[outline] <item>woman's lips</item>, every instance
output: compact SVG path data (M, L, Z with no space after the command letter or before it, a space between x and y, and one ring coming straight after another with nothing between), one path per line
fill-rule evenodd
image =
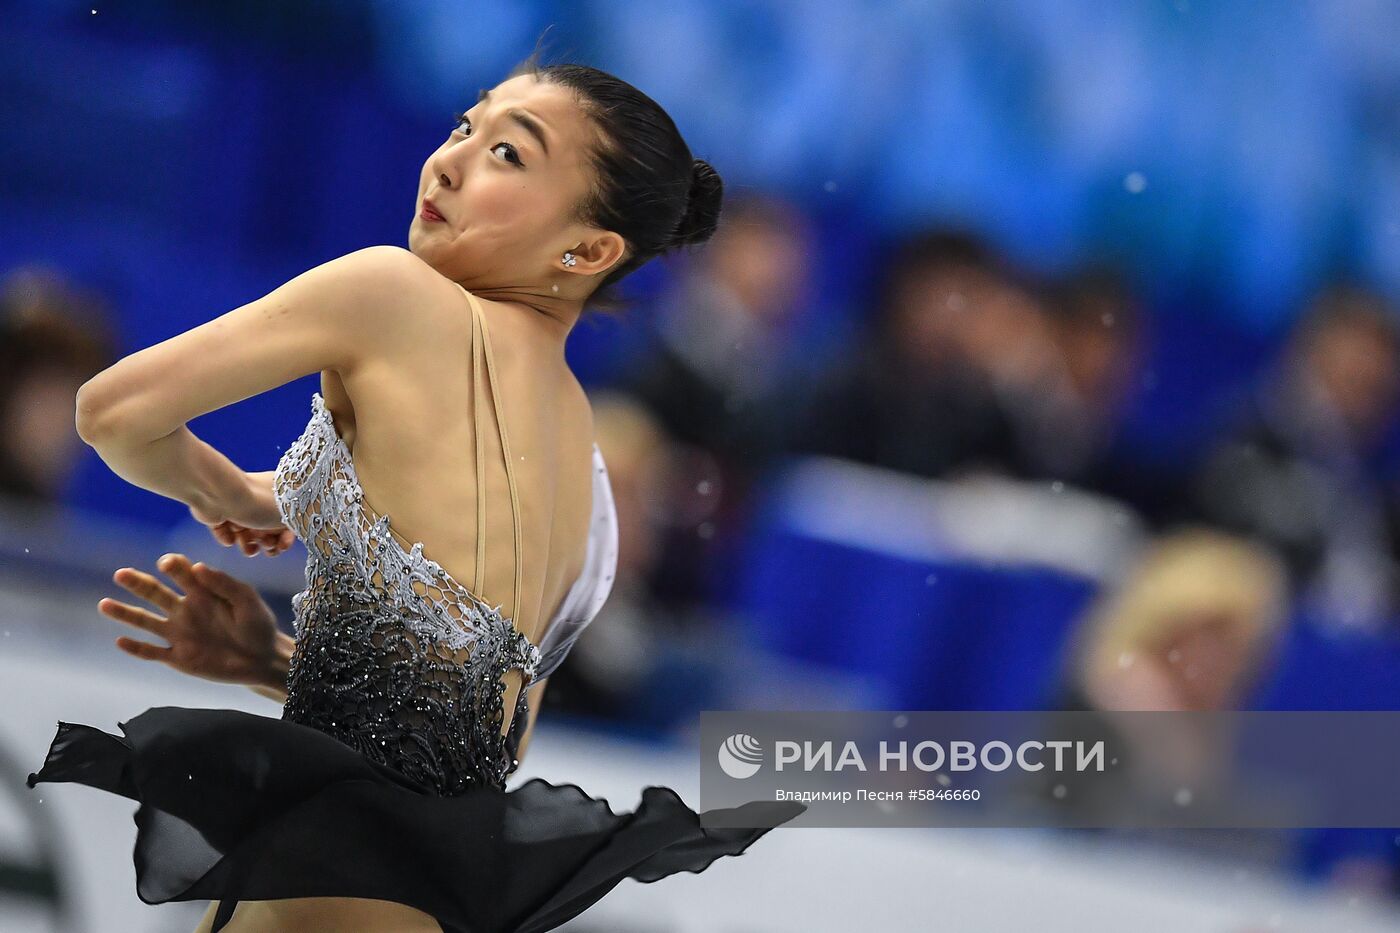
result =
M427 221L444 222L445 220L431 205L429 202L425 201L419 215L423 220Z

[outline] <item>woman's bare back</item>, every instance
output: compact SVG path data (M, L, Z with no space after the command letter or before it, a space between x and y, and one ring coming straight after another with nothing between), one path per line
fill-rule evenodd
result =
M425 337L406 358L382 357L352 373L322 372L322 393L340 435L350 449L366 500L375 512L389 515L391 528L405 549L421 541L424 555L437 561L455 580L503 612L534 644L584 566L592 504L592 415L587 396L556 345L545 339L532 308L477 298L487 327L495 379L483 372L473 379L472 314L465 290L443 278L442 300L416 312L426 319ZM516 552L512 499L496 419L497 402L504 421L521 521L522 606L513 606ZM478 552L476 438L482 439L486 508L485 579L475 580ZM520 671L511 671L506 680L504 735L521 682ZM493 380L502 398L489 397Z

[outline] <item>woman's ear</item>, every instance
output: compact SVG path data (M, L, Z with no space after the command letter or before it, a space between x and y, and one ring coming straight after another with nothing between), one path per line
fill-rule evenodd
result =
M601 231L581 241L569 251L575 259L574 264L560 267L572 272L585 275L593 275L607 272L622 260L626 252L626 241L618 234L611 231Z

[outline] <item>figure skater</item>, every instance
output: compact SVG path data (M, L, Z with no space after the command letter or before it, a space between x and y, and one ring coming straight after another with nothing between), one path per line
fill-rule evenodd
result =
M607 596L616 559L616 516L586 394L565 362L564 342L596 289L615 283L657 255L710 238L719 217L723 184L712 166L693 156L668 114L635 87L587 65L540 65L537 52L474 103L421 168L408 247L366 247L307 271L260 299L122 360L82 385L76 402L79 433L115 472L136 485L179 500L225 544L278 555L299 537L308 551L305 588L293 598L296 638L278 637L271 616L244 584L175 554L161 561L185 595L127 567L115 579L152 599L165 616L105 601L102 610L171 635L168 649L126 641L126 650L251 685L285 703L280 719L229 709L153 707L119 724L121 735L62 720L43 766L27 783L75 781L139 801L134 857L138 896L146 903L210 900L201 930L545 931L577 915L627 877L645 882L706 868L807 809L801 803L757 801L724 811L726 829L707 827L670 787L647 786L637 810L620 814L576 785L532 779L507 792L549 677ZM189 431L187 421L318 371L309 424L271 472L247 473Z

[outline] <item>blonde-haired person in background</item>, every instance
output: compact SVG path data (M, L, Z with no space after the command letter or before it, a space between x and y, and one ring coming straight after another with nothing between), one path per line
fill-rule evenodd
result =
M1231 739L1228 723L1205 716L1121 717L1112 713L1142 711L1196 713L1237 709L1266 665L1288 609L1286 572L1280 560L1262 546L1213 530L1190 527L1166 534L1150 544L1122 581L1102 594L1089 608L1071 649L1060 708L1104 712L1104 726L1123 756L1109 782L1092 790L1104 801L1113 793L1127 793L1137 801L1170 800L1185 787L1197 798L1226 774Z
M1087 612L1070 658L1060 707L1075 710L1208 712L1240 709L1270 665L1291 606L1285 563L1266 546L1214 530L1192 527L1165 535L1152 544L1120 585L1102 595ZM1210 849L1231 859L1270 863L1273 868L1297 867L1319 843L1328 862L1325 872L1332 883L1356 893L1385 896L1394 886L1389 831L1327 830L1306 832L1161 830L1152 832L1152 842L1189 846L1198 857ZM1193 791L1193 806L1229 760L1231 740L1223 722L1196 715L1152 720L1112 718L1112 731L1125 741L1132 764L1120 776L1153 793L1175 786ZM1086 792L1113 794L1119 788L1085 787Z
M1119 586L1099 597L1080 626L1071 660L1070 686L1093 708L1124 710L1223 710L1236 708L1264 666L1287 609L1287 582L1283 564L1264 547L1212 530L1189 527L1158 539Z
M1078 813L1094 813L1098 825L1152 825L1153 816L1189 804L1198 818L1238 801L1228 766L1233 760L1231 723L1222 718L1194 714L1237 709L1267 665L1288 606L1286 576L1281 562L1264 547L1216 531L1191 527L1168 533L1149 544L1127 575L1093 602L1086 613L1069 652L1060 709L1098 713L1099 724L1080 723L1109 743L1109 773L1063 784L1056 803ZM1291 835L1275 832L1232 832L1153 829L1148 842L1187 849L1195 859L1209 855L1276 868L1288 860ZM1186 714L1174 716L1118 715L1137 711Z

